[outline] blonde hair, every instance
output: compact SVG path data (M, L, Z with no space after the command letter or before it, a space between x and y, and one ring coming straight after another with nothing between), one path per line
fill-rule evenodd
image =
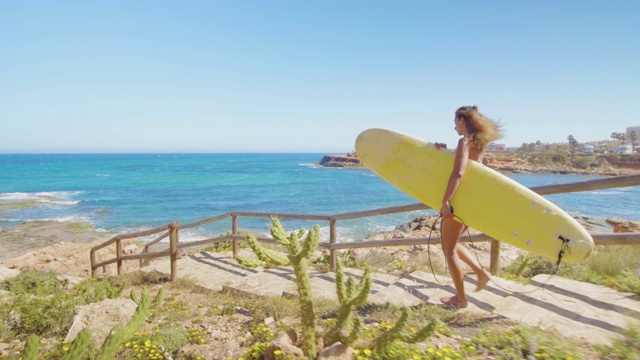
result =
M455 117L463 117L466 126L470 133L470 138L473 142L481 151L484 150L485 146L491 142L499 139L503 137L500 124L486 117L478 111L478 106L464 106L456 110Z

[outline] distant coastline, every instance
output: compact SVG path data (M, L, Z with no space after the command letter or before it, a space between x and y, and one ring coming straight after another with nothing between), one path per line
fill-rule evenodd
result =
M571 153L532 153L510 152L492 152L485 155L484 164L497 171L515 173L565 174L612 176L633 175L640 174L640 154L593 154ZM317 164L324 167L335 168L360 169L365 168L355 152L350 152L346 154L329 154L324 156Z

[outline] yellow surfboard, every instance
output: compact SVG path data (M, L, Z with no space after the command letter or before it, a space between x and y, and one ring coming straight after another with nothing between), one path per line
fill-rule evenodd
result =
M496 239L536 254L558 260L559 252L563 252L562 261L575 262L585 259L593 249L593 241L589 233L572 217L553 203L517 182L475 161L469 161L461 183L451 202L454 213L468 226ZM437 150L432 143L409 135L385 129L368 129L358 136L355 146L358 157L370 170L394 186L432 208L439 210L455 160L455 153L444 149Z

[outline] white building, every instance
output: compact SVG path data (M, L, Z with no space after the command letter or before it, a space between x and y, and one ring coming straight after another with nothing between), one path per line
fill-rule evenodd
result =
M487 145L486 146L485 150L488 152L505 152L506 150L506 146L505 144L501 144L491 143Z
M626 132L627 138L630 143L631 140L631 135L630 135L632 131L636 131L640 139L640 126L634 126L632 127L628 127L626 128Z
M594 151L594 146L592 145L580 144L579 152L582 153L593 153Z

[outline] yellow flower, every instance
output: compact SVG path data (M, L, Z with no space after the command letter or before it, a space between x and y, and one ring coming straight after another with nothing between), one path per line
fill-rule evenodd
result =
M282 353L282 351L280 350L275 350L274 353L274 355L281 355Z
M65 346L63 348L64 353L65 351L66 353L69 349L69 347Z
M372 353L371 350L367 349L365 349L364 352L365 355L370 356L371 356Z

